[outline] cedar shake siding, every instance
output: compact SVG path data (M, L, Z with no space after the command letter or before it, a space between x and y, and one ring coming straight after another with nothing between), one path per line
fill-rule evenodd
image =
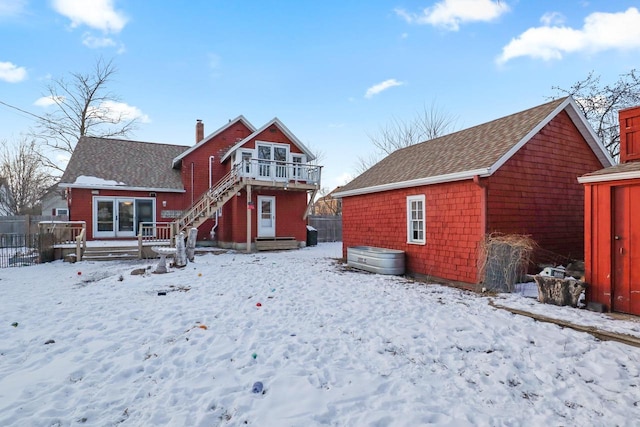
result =
M584 188L577 182L577 177L600 168L601 163L589 148L568 115L563 111L550 122L488 179L488 232L496 231L508 234L512 233L529 235L544 249L574 259L584 259Z
M481 203L480 205L482 189L471 181L459 183L448 183L429 186L425 186L343 198L343 256L346 256L346 248L353 246L374 246L406 251L406 268L409 272L471 283L477 282L477 250L483 237ZM425 195L426 220L425 229L426 245L407 244L407 196Z

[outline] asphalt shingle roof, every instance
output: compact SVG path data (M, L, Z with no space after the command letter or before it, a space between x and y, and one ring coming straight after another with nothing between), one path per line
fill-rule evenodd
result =
M134 187L173 190L184 190L179 169L172 169L172 160L190 147L185 146L103 138L91 137L81 137L77 144L61 180L62 184L73 184L81 177L92 177L107 181L115 181L126 187Z
M603 169L590 173L583 175L583 177L602 176L606 175L622 173L631 172L640 172L640 161L627 162L629 163L620 164Z
M428 141L397 150L373 166L340 189L341 193L380 185L397 183L419 179L482 169L491 167L557 108L567 98L561 98L530 109Z

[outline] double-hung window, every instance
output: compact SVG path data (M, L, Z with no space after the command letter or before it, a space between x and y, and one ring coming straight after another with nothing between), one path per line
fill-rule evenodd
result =
M414 244L420 244L424 245L426 243L425 230L425 196L423 195L407 196L407 243Z

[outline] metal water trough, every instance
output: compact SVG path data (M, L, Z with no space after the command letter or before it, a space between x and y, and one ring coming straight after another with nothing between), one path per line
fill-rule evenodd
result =
M405 271L405 255L404 251L376 247L366 246L356 246L347 248L347 265L359 269L379 274L396 275L402 275Z

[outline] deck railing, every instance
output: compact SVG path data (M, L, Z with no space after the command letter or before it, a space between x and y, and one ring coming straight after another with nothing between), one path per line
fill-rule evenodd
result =
M78 239L80 236L80 243L83 247L86 246L86 221L41 221L38 223L39 233L52 235L53 243L54 246L67 245L75 245L78 243Z
M173 240L173 230L172 223L168 222L140 222L138 229L138 241L140 246L152 245L165 243L171 243Z
M321 179L321 170L322 166L300 163L258 159L243 159L240 165L239 172L239 176L259 180L282 181L291 181L312 184L319 184Z
M38 223L39 235L48 237L40 241L45 241L54 248L67 247L76 247L76 260L80 261L86 247L86 221L41 221Z

